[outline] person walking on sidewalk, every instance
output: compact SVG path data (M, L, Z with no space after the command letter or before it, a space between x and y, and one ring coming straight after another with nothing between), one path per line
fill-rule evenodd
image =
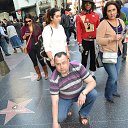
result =
M93 0L82 0L82 10L83 10L78 16L77 14L76 21L77 38L77 41L79 45L79 51L81 52L82 56L82 63L86 68L87 64L87 62L89 51L90 53L90 70L93 77L95 78L95 74L94 74L96 70L96 63L95 46L94 41L96 37L96 29L98 26L100 22L99 16L98 14L94 12L94 4Z
M67 39L67 44L69 44L70 38L69 27L70 29L70 17L67 13L66 15L66 10L65 9L61 9L61 20L60 24L63 26Z
M11 23L10 21L7 21L7 33L10 40L12 46L14 50L14 53L18 53L17 52L16 48L20 48L21 52L23 52L22 43L19 37L18 36L18 35L15 28Z
M70 20L69 33L69 39L71 36L73 32L74 35L74 39L76 42L76 33L75 22L73 14L70 12L69 11Z
M77 62L69 62L69 60L67 54L63 52L58 52L60 53L55 54L54 60L56 68L53 73L50 80L50 89L52 104L52 110L53 124L53 128L58 128L60 127L59 123L61 123L66 119L68 115L72 115L71 108L73 104L73 102L77 102L78 106L80 106L81 107L79 111L79 120L81 124L86 126L90 124L89 123L88 117L95 100L96 100L97 92L94 88L95 88L96 84L95 80L93 78L83 65ZM86 87L83 86L83 83L86 83Z
M4 52L5 56L10 56L12 54L9 54L8 49L8 45L5 38L6 36L8 39L8 35L6 35L3 29L2 25L2 21L0 21L0 45L2 49Z
M111 2L107 2L104 8L103 16L104 20L101 22L97 29L96 39L98 44L100 45L100 51L101 59L103 59L103 55L105 52L110 53L117 53L117 63L111 63L113 62L105 63L104 61L103 65L108 75L108 76L105 89L105 94L104 94L107 101L111 103L115 103L114 102L113 96L118 97L120 97L120 95L118 92L117 86L118 82L119 74L121 66L122 58L122 47L123 49L122 42L123 37L122 34L123 30L124 32L125 25L123 21L119 18L120 14L120 10L117 3L113 1L109 1Z
M13 24L15 28L19 38L20 38L21 42L24 43L22 38L21 35L21 30L22 24L19 20L19 18L18 20L17 18L13 20Z
M26 14L25 18L24 19L25 24L22 28L21 30L22 34L21 33L23 40L26 40L27 42L30 36L30 41L28 43L27 49L28 53L29 56L32 61L37 74L38 75L37 80L38 81L42 78L40 70L38 64L37 59L38 59L43 69L45 75L45 79L48 79L48 72L47 67L44 61L44 58L41 57L40 52L41 45L38 41L38 37L40 36L42 32L40 26L35 23L37 22L35 22L30 14Z
M59 52L66 52L69 57L70 57L68 48L66 40L66 36L64 30L64 29L60 23L61 19L61 15L60 10L56 8L54 8L50 9L47 13L47 17L46 15L47 19L46 22L47 26L45 26L42 34L43 39L43 43L45 51L48 57L47 62L47 63L52 71L54 71L55 67L54 62L54 55Z

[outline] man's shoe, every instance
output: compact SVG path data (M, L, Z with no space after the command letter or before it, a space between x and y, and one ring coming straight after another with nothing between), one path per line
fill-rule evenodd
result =
M7 53L9 54L5 54L5 56L10 56L12 54Z
M119 97L121 97L120 94L116 93L117 94L113 94L113 96L121 98Z

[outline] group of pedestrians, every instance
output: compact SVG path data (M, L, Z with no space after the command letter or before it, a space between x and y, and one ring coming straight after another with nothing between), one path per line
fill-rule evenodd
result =
M79 120L81 124L86 125L89 123L88 116L91 109L96 98L97 93L95 89L94 89L96 85L95 80L96 80L95 73L96 69L95 42L100 46L100 52L99 52L102 62L104 58L104 53L116 53L116 63L110 62L103 62L103 66L108 75L108 79L107 80L104 94L106 101L110 103L114 103L114 97L120 97L118 90L118 81L120 69L121 67L123 46L122 45L122 41L124 37L124 33L125 27L124 21L120 17L120 8L116 2L107 2L104 8L103 15L103 19L100 23L100 19L97 13L94 12L94 7L95 3L91 0L82 0L82 12L76 16L76 24L77 40L81 54L82 58L81 64L76 62L70 62L70 56L68 52L60 48L64 46L61 45L62 37L58 44L59 50L56 49L56 52L51 55L50 49L55 41L55 44L59 39L59 37L56 37L56 40L53 40L54 36L56 33L57 29L61 32L58 28L61 26L56 24L56 30L53 29L53 36L49 35L49 39L45 39L48 35L47 31L43 31L44 46L47 54L50 59L52 65L54 64L56 68L52 74L50 81L50 89L52 104L53 128L60 128L60 123L64 121L67 117L72 115L72 111L71 109L73 102L77 102L81 106L79 112ZM51 23L53 23L54 19L60 21L60 12L58 11L53 13L55 15L50 15ZM90 74L86 69L88 56L90 53ZM44 41L51 42L48 50L47 48L48 44ZM84 81L86 83L86 87L82 86ZM52 31L48 25L46 28L49 27L49 33ZM51 14L54 9L50 9L50 14ZM51 24L49 25L53 27L52 24ZM67 40L67 44L68 42L70 40ZM57 44L53 46L56 47ZM65 33L66 35L66 30Z
M60 128L60 123L64 121L67 117L72 115L72 111L71 109L73 102L77 102L80 107L79 114L79 120L81 124L86 125L89 123L88 117L91 109L96 98L97 92L95 89L96 84L95 80L96 80L95 74L96 68L95 42L100 46L100 52L99 52L101 60L103 60L104 54L106 52L113 52L117 53L117 63L103 63L104 68L108 75L108 78L106 84L104 96L109 103L114 103L113 97L120 97L120 94L118 92L118 80L121 64L123 45L122 47L123 34L125 27L124 21L120 19L120 8L116 2L107 2L104 8L103 15L103 19L101 22L98 13L94 12L95 4L92 0L82 0L82 12L76 16L76 36L74 32L74 34L77 38L77 40L81 54L82 57L81 64L77 62L70 62L70 56L68 47L69 39L69 29L66 25L64 19L67 19L67 23L69 17L66 17L64 10L60 10L56 8L49 9L45 16L45 25L42 33L39 26L40 25L35 24L31 17L25 17L25 25L22 29L22 38L26 40L31 36L29 44L27 48L28 49L28 53L33 63L35 69L38 75L37 81L41 79L41 74L37 62L37 57L43 68L48 65L52 72L52 75L50 79L50 89L52 104L53 128ZM38 50L41 45L38 42L38 35L42 35L43 39L43 43L44 49L47 55L47 58L41 58ZM88 56L90 53L90 72L86 70L87 64ZM45 78L48 79L48 71L43 69L45 73ZM86 87L82 86L85 82Z
M1 20L0 23L0 36L1 34L0 39L0 45L5 55L5 56L9 56L12 54L9 54L8 49L8 45L10 42L13 49L14 49L14 53L17 53L17 48L20 48L21 52L23 52L23 48L22 47L23 43L21 38L21 34L20 32L21 26L19 22L18 21L12 22L5 19L3 19L3 23Z
M0 46L2 49L5 55L6 56L10 56L12 54L9 54L8 49L8 44L6 38L7 40L8 36L4 31L4 28L2 26L2 21L0 21Z
M99 52L102 62L104 58L104 53L116 53L116 63L109 62L103 62L103 66L108 75L104 94L106 101L110 103L114 103L114 97L120 97L118 90L118 81L121 64L122 54L123 49L122 42L124 35L125 25L122 19L120 19L120 8L116 2L107 2L104 8L103 14L103 18L101 22L98 14L94 11L95 7L95 3L91 0L82 0L82 11L76 17L76 23L71 14L66 15L65 10L61 10L54 8L48 10L45 15L44 21L36 22L30 14L26 14L24 18L24 24L21 30L21 36L22 40L26 40L27 44L27 52L32 62L34 67L37 74L37 80L39 81L42 77L40 69L38 65L38 60L41 65L45 75L45 79L48 80L48 73L47 64L51 70L52 74L50 78L50 91L52 104L52 108L53 128L60 128L60 123L64 121L67 117L72 115L72 108L73 102L77 102L78 106L80 106L79 115L79 120L82 125L88 125L89 121L88 117L92 107L96 99L97 93L95 89L96 85L96 76L95 78L96 64L95 41L100 46L100 52ZM71 32L75 33L74 34L74 38L77 39L78 44L80 53L82 58L81 63L75 62L70 62L70 55L69 51L68 46L70 40ZM43 45L47 57L41 57L40 50ZM90 56L90 63L89 72L86 68L89 54ZM13 28L11 24L7 29L8 35L3 36L8 37L9 33L9 29ZM43 42L38 41L41 35L43 39ZM15 38L13 39L10 35L10 41L16 40ZM22 52L21 44L18 45ZM71 26L71 21L74 23ZM85 82L86 86L83 86ZM75 29L75 24L76 26L76 32Z

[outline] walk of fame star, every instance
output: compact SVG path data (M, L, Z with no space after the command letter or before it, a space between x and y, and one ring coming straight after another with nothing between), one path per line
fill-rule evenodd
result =
M5 119L4 125L12 119L16 114L25 113L36 113L26 108L27 104L31 102L32 100L33 99L28 99L30 100L27 100L23 102L16 104L18 103L13 102L8 100L8 104L6 109L0 110L0 114L6 114Z

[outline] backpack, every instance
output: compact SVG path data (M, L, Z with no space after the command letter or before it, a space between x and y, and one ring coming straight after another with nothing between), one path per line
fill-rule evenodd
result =
M67 15L63 14L61 18L61 25L65 28L69 28L70 24L70 17Z
M74 18L72 17L70 17L70 27L72 28L76 27L75 26Z
M41 44L40 52L40 56L43 57L48 58L48 57L45 51L43 43L43 38L41 34L38 38L38 43ZM53 34L53 30L51 26L50 25L51 31L51 37Z

